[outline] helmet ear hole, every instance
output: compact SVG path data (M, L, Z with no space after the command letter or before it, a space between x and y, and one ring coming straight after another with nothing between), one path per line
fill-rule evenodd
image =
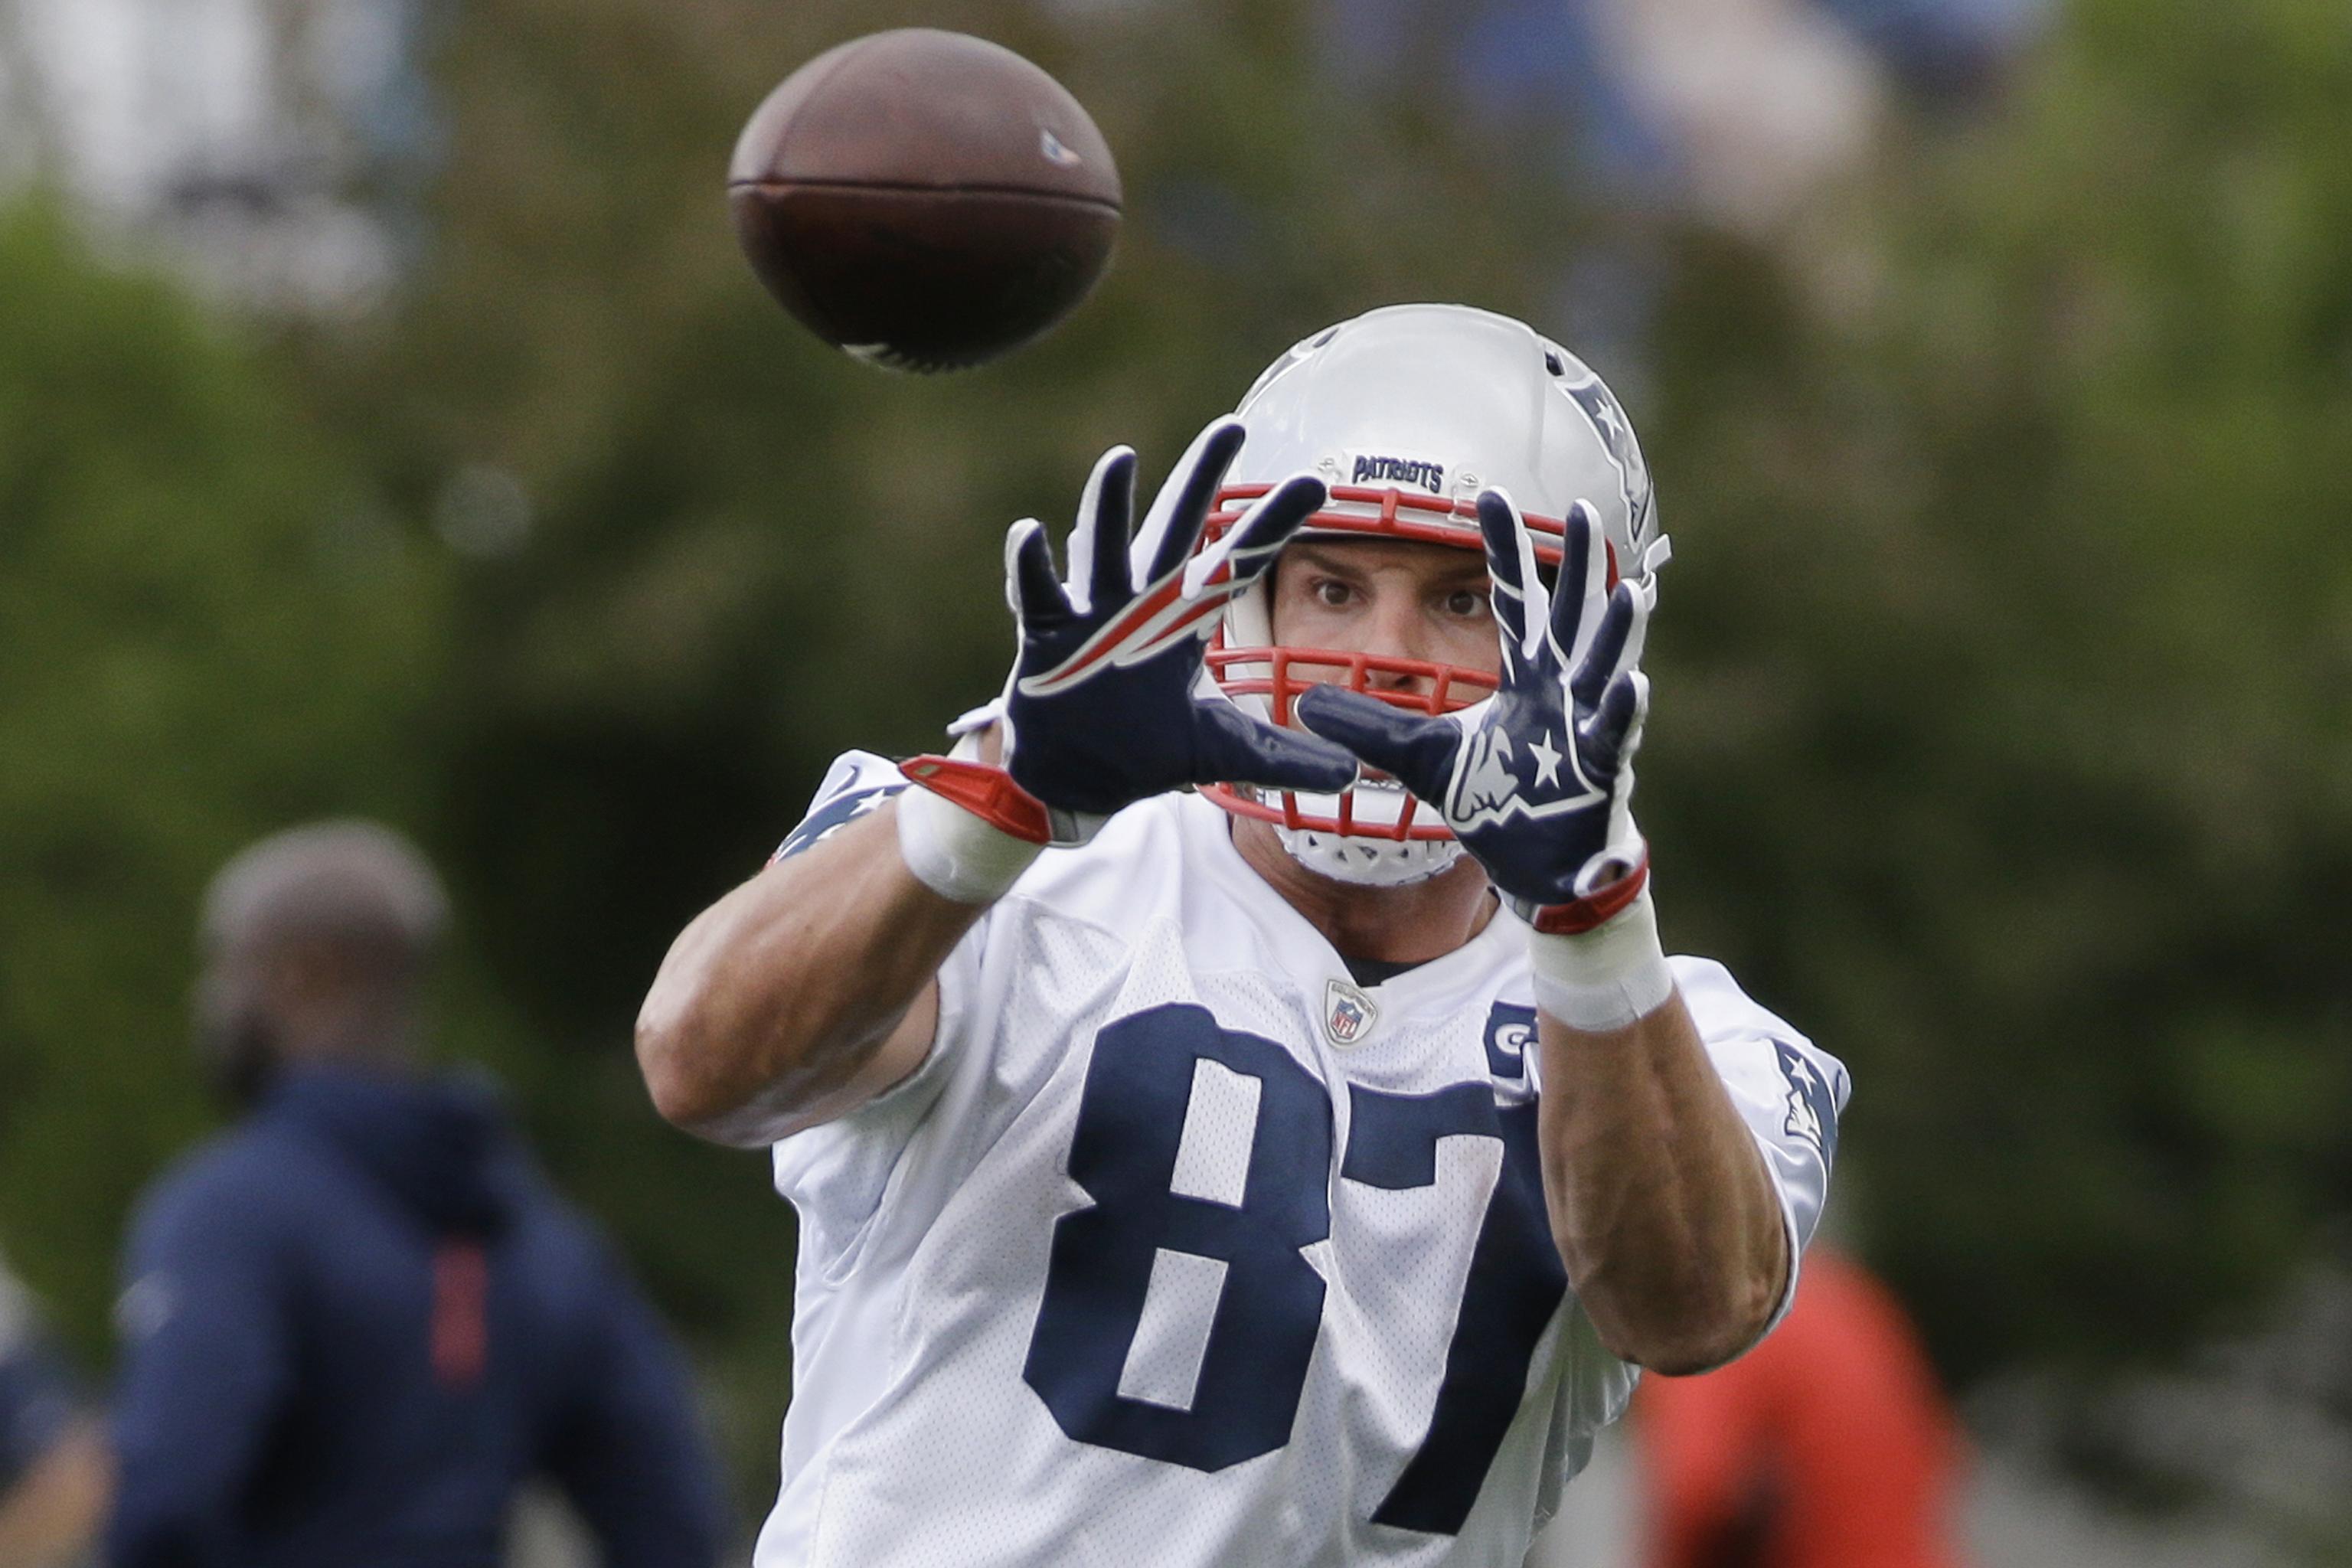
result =
M1555 351L1547 350L1544 356L1545 366L1549 374L1557 378L1565 378L1566 367L1560 355Z

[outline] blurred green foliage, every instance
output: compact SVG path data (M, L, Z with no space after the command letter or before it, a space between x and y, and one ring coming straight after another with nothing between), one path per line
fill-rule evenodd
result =
M1664 417L1646 428L1685 552L1664 592L1658 725L1644 773L1668 910L1856 1067L1852 1153L1869 1176L1867 1237L1926 1321L1947 1369L1967 1375L2031 1352L2093 1362L2168 1352L2271 1285L2319 1215L2352 1207L2352 545L2342 489L2352 449L2352 17L2306 0L2210 10L2092 0L1987 123L1905 144L1792 277L1719 251L1691 258L1663 316Z
M313 811L371 809L420 827L456 880L476 956L452 997L452 1037L503 1071L558 1175L612 1225L703 1353L751 1500L772 1486L774 1422L787 1396L791 1224L756 1158L700 1148L653 1121L626 1056L632 1011L671 933L778 839L837 750L916 751L997 684L1008 650L996 552L1012 517L1062 519L1095 452L1129 440L1154 471L1290 341L1333 319L1401 298L1463 299L1550 322L1578 258L1612 246L1659 290L1643 361L1601 361L1639 422L1681 555L1665 578L1643 795L1672 944L1717 955L1856 1071L1845 1149L1862 1232L1958 1378L2040 1358L2093 1365L2164 1355L2261 1299L2352 1194L2343 1106L2352 1101L2352 545L2340 489L2352 464L2352 23L2335 0L2084 0L1998 104L1968 122L1899 127L1878 169L1769 249L1559 191L1519 126L1472 126L1424 94L1358 92L1323 70L1301 6L1244 0L1172 5L470 0L436 61L451 136L419 276L380 318L285 329L256 358L154 285L99 269L37 209L0 230L0 1198L9 1246L94 1344L110 1241L126 1197L200 1121L175 1039L193 895L240 838ZM736 126L790 66L848 35L912 21L984 32L1039 59L1094 110L1122 159L1130 218L1110 280L1061 332L997 368L933 381L877 375L796 333L733 254L719 183ZM466 521L469 496L527 496L530 524L503 552Z
M0 1208L6 1241L84 1349L103 1346L118 1225L131 1194L205 1123L206 1109L183 1045L194 900L217 863L251 837L292 819L332 811L413 815L436 782L420 720L442 679L446 626L443 564L387 511L362 474L254 353L163 282L100 268L52 207L35 203L0 214Z

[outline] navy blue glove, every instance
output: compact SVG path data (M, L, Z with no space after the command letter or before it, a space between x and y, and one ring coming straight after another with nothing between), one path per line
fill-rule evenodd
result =
M1229 600L1256 579L1303 521L1324 503L1325 485L1308 474L1278 484L1204 552L1193 553L1223 477L1244 439L1240 422L1223 417L1202 431L1176 467L1129 543L1136 458L1130 448L1115 447L1097 463L1086 487L1068 548L1068 580L1057 579L1042 524L1028 519L1013 526L1006 542L1008 594L1019 625L1020 653L1003 700L1007 768L1013 781L1049 809L1056 842L1081 841L1101 819L1139 799L1203 783L1233 783L1320 793L1337 792L1357 777L1356 759L1327 740L1266 724L1221 695L1199 690L1203 648Z
M1607 554L1596 517L1580 500L1567 518L1558 589L1548 594L1538 575L1532 540L1508 496L1490 489L1477 501L1502 653L1501 687L1480 704L1434 718L1413 714L1328 684L1303 693L1296 707L1301 724L1342 744L1433 805L1517 911L1548 931L1588 929L1638 894L1647 852L1630 814L1632 766L1647 704L1647 681L1637 667L1654 590L1622 582L1603 601Z

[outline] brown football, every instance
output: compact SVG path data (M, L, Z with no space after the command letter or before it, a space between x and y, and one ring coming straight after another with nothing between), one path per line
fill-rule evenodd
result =
M1122 190L1109 149L1085 109L1046 72L1008 49L969 35L918 28L877 33L838 46L801 67L761 103L738 140L729 173L730 201L738 239L760 279L788 311L823 338L863 360L896 368L934 370L976 365L1042 335L1085 298L1106 269L1119 221Z

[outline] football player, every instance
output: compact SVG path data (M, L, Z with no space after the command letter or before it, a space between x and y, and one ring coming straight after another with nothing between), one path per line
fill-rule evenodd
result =
M1638 664L1664 546L1646 469L1621 407L1588 368L1520 322L1457 306L1377 310L1299 343L1197 440L1132 530L1133 453L1115 448L1093 470L1058 573L1039 523L1016 523L1006 544L1019 652L1001 699L958 721L948 757L845 756L769 868L694 921L667 957L639 1020L639 1060L662 1114L707 1137L774 1148L775 1180L802 1216L782 1492L759 1543L761 1565L1514 1564L1643 1368L1687 1373L1737 1356L1783 1311L1823 1195L1846 1073L1706 961L1663 955L1629 797L1648 691Z

